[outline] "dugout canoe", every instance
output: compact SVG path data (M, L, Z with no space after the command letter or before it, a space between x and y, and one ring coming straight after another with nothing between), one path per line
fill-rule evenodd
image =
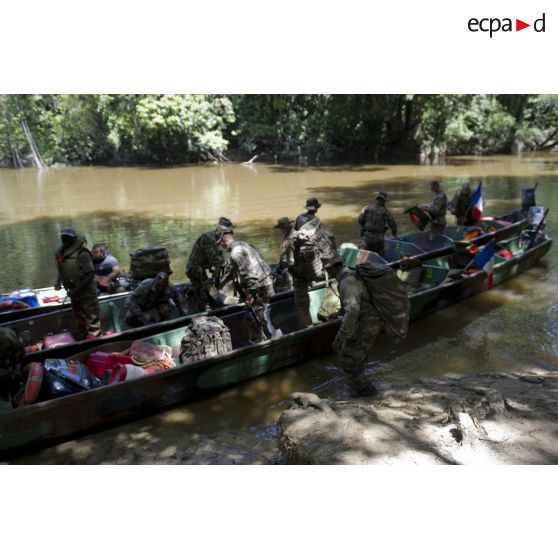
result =
M311 313L315 324L303 329L296 314L292 290L278 295L272 300L272 319L285 335L255 344L248 344L243 324L245 312L239 307L229 307L222 317L232 332L233 350L229 353L187 365L180 365L162 372L113 385L101 387L57 399L41 402L22 408L0 412L0 454L5 455L37 446L59 442L93 430L103 428L146 415L176 404L206 397L218 391L329 351L340 323L339 319L320 324L316 318L317 311L329 288L324 286L311 291ZM529 248L518 237L505 240L498 244L513 254L509 259L496 255L491 287L484 270L472 270L455 280L447 280L450 269L449 258L437 258L424 263L418 290L411 295L411 320L416 320L438 310L496 286L530 268L546 254L553 241L542 233ZM170 322L166 328L142 339L152 343L174 346L180 342L187 319L179 326ZM121 351L131 344L131 340L110 341L94 350ZM64 347L57 354L54 348L49 357L67 357ZM89 349L73 356L83 359L93 350ZM30 360L40 360L36 354L30 356Z
M452 251L454 242L464 239L466 232L464 227L447 226L443 235L434 235L428 232L417 232L401 236L394 240L390 239L385 239L385 258L387 262L396 264L404 256L415 257L422 260L445 255ZM16 320L33 319L40 315L51 314L55 312L66 315L70 314L71 308L65 290L56 291L53 287L38 289L26 289L36 294L38 306L25 309L0 311L0 325L9 326ZM499 240L511 237L526 226L527 220L520 210L513 213L493 218L488 217L481 220L486 232L471 241L480 246L494 238ZM100 304L124 300L129 296L130 292L99 296ZM0 297L9 297L11 293L3 293ZM62 329L71 329L71 326L63 326ZM181 284L176 287L184 288L186 284Z
M340 251L350 267L365 260L397 267L401 264L402 258L413 260L424 261L450 254L454 250L455 242L463 239L465 228L446 227L447 234L441 235L424 232L413 233L394 239L385 239L385 259L381 258L373 253L357 249L355 245L349 245ZM79 347L92 346L99 343L99 340L82 341L74 315L68 304L49 307L48 313L39 313L37 308L33 308L0 315L0 319L4 319L3 327L10 327L20 334L24 331L30 332L33 345L40 342L46 335L68 330L74 337ZM132 328L124 322L127 301L130 293L124 293L100 297L101 330L115 335L119 337ZM501 240L514 236L526 224L526 220L517 213L495 219L485 219L483 222L487 232L471 240L473 244L480 246L488 242L492 239ZM186 284L180 284L176 287L184 291ZM177 310L172 317L178 317ZM216 310L218 316L222 310ZM7 315L13 319L7 320Z

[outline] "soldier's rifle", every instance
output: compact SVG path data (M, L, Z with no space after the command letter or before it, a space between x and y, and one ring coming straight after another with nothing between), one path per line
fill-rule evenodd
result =
M262 335L266 340L271 338L267 335L265 327L261 321L256 311L251 304L248 302L246 293L240 284L237 278L233 276L232 280L236 292L239 296L241 301L244 303L247 310L249 314L259 329Z

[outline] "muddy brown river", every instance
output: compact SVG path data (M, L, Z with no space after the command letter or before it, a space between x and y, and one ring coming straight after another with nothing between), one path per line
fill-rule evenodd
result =
M95 167L0 170L0 240L5 262L0 269L0 292L18 288L52 285L56 276L53 254L60 228L72 224L92 242L106 242L125 268L129 267L129 253L139 248L158 245L167 247L172 260L173 280L179 282L185 278L184 268L189 249L195 238L221 216L228 216L237 226L238 237L254 243L269 261L277 260L279 240L272 227L277 218L285 215L293 218L302 211L306 197L315 196L323 204L318 214L342 242L358 239L357 214L380 188L389 194L388 208L393 212L402 234L414 229L401 212L411 203L432 201L427 181L439 178L449 198L465 180L482 181L486 215L508 212L519 206L521 189L538 183L537 204L550 207L547 231L553 237L558 219L558 154L525 154L521 156L467 157L451 158L443 166L397 165L375 165L307 167L257 164L250 166L231 164L161 168L103 168ZM451 371L471 373L532 367L557 369L558 363L558 306L557 255L554 247L539 265L502 286L414 323L407 341L396 346L382 340L368 372L380 384L399 382L413 377L439 375ZM284 408L282 402L291 391L312 391L323 397L346 397L347 389L331 355L291 368L286 368L199 402L178 407L141 420L57 446L16 460L20 463L63 462L93 463L126 461L125 453L155 453L184 438L196 442L230 430L247 429L263 441L275 432L270 427Z

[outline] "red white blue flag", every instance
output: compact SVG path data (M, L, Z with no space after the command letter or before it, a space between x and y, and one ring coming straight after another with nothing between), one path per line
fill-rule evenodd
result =
M479 183L476 190L473 195L472 202L473 206L471 211L471 215L473 220L477 221L481 218L483 210L483 201L481 187L481 183Z
M487 283L489 288L493 288L493 264L494 260L495 240L491 240L490 242L483 247L479 249L479 253L475 256L473 264L474 266L483 270L487 273Z

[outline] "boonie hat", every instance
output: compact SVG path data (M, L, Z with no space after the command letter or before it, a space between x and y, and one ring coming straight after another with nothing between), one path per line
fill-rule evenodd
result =
M233 232L234 227L233 223L227 218L225 217L220 217L218 222L215 226L216 231L220 233L231 232Z
M308 198L305 205L305 208L317 210L322 205L318 200L317 198L311 197L313 198Z
M289 218L285 216L277 220L277 224L272 228L290 228L293 226L293 222Z

